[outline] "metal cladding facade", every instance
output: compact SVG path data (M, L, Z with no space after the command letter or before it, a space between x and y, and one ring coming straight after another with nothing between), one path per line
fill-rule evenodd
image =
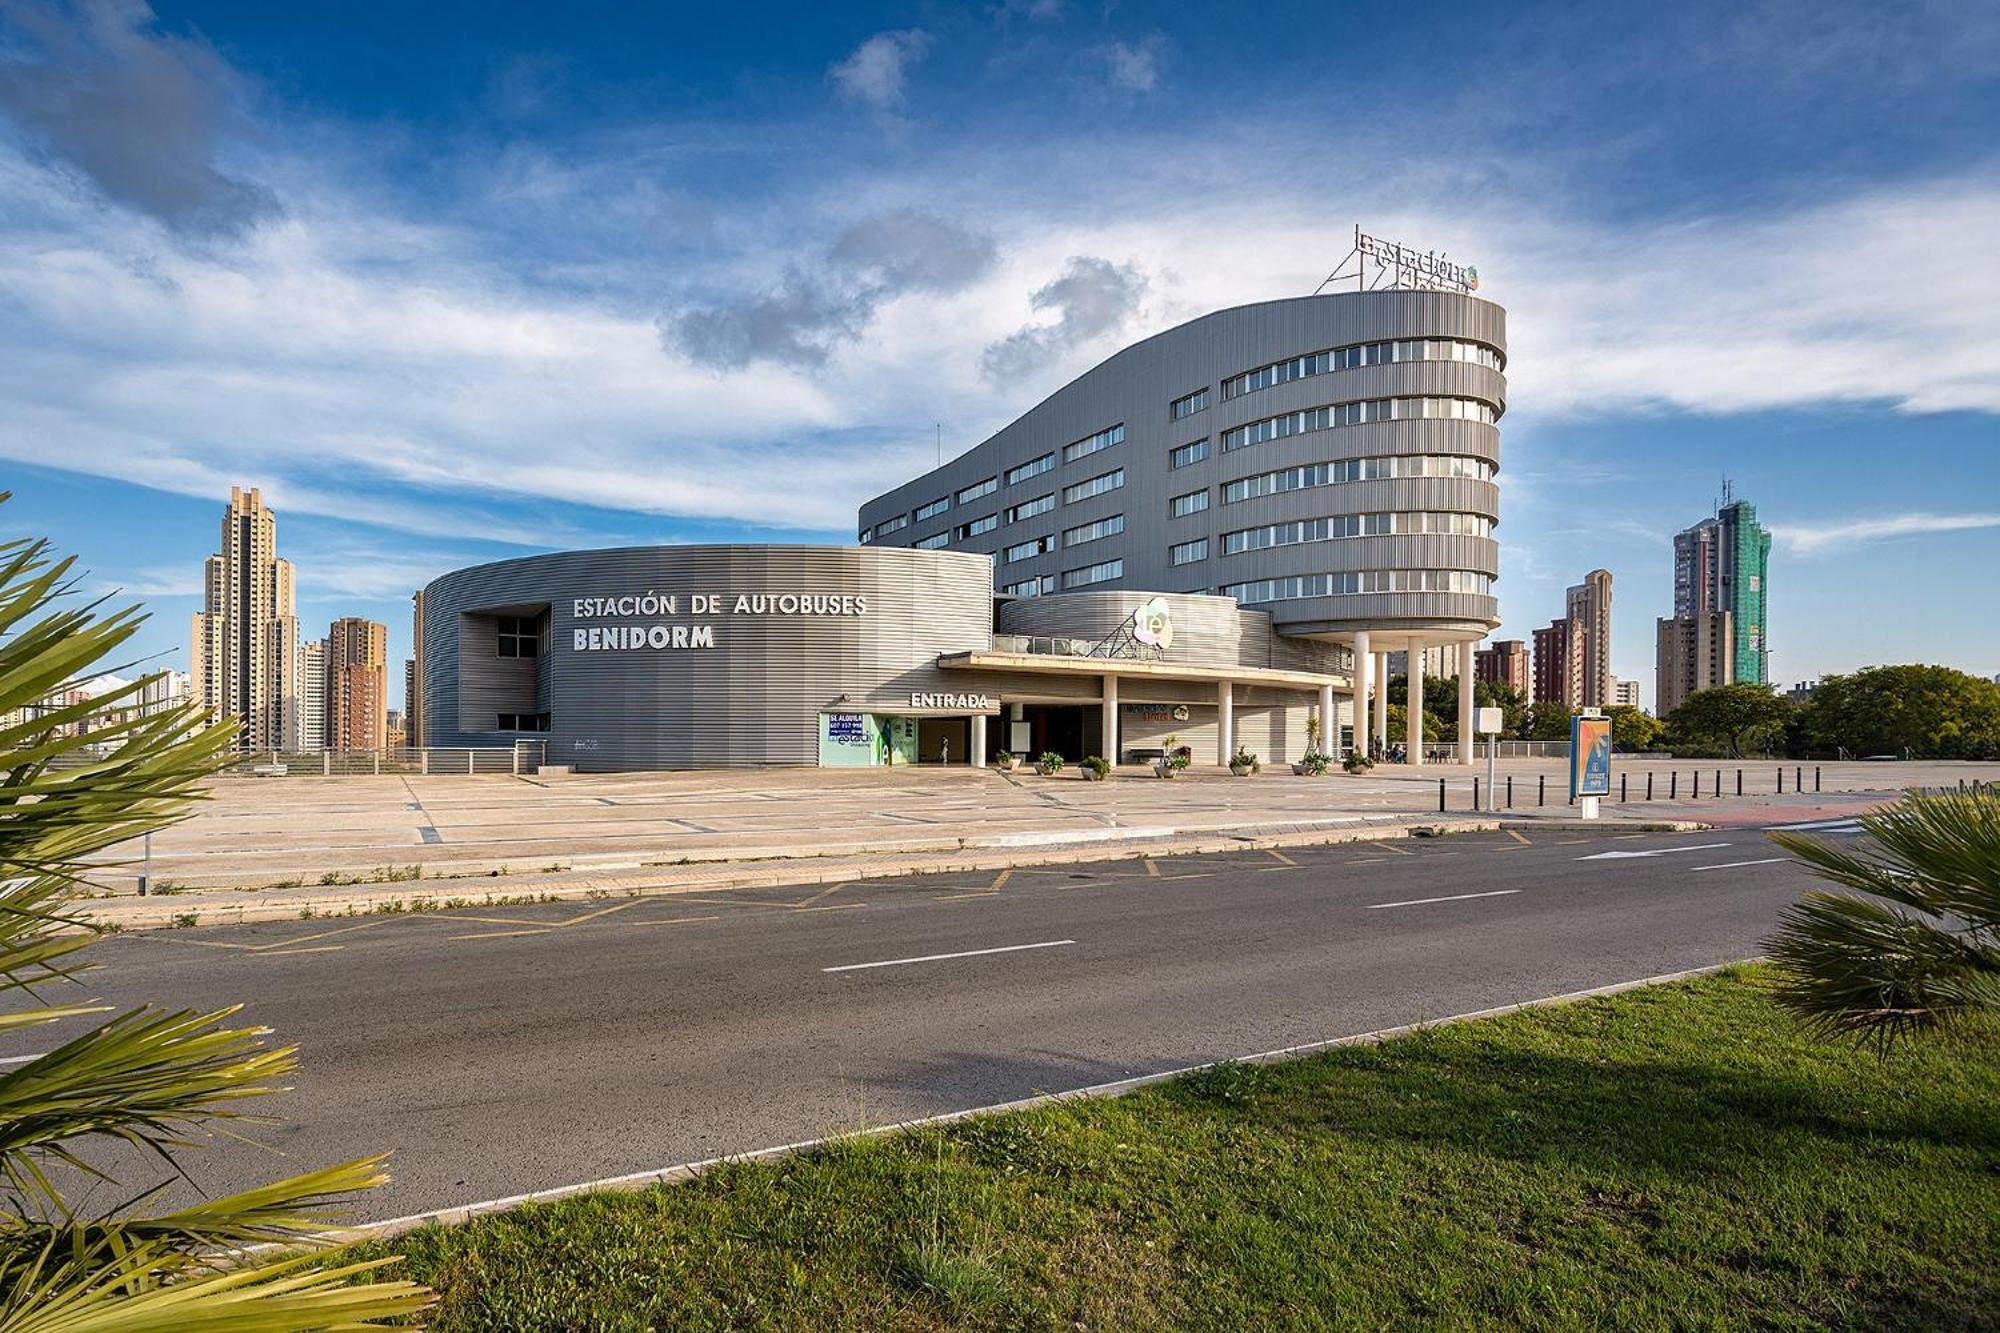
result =
M1222 668L1230 665L1335 675L1345 673L1344 654L1331 643L1278 636L1268 613L1241 609L1233 599L1198 595L1169 596L1174 638L1168 658ZM1058 596L1004 601L995 614L995 633L1002 636L1097 638L1121 623L1155 594L1134 590L1099 590ZM1169 698L1176 691L1206 700L1214 697L1214 687L1187 682L1158 682L1148 697ZM1132 678L1123 687L1135 697L1148 691L1148 683Z
M525 557L458 570L429 584L421 593L424 741L433 746L501 745L517 735L547 740L547 761L597 771L817 763L818 715L829 708L912 714L912 694L982 689L976 673L940 669L938 655L987 646L992 632L990 560L974 554L826 546L718 545L620 548ZM500 722L545 716L547 730L500 726ZM517 644L528 633L537 640L533 655L521 656Z
M1499 623L1491 582L1498 575L1498 419L1505 409L1505 312L1490 301L1438 290L1331 293L1216 311L1125 349L1061 389L985 442L943 466L866 503L859 512L862 541L907 546L925 542L996 555L994 584L1023 596L1090 586L1214 593L1255 584L1240 600L1268 611L1284 635L1347 635L1356 630L1435 633L1441 638L1477 638ZM1340 464L1386 476L1338 477L1232 500L1229 483L1298 468ZM1238 432L1290 417L1297 428L1250 441ZM1068 447L1122 429L1118 443L1083 454ZM1070 489L1116 471L1122 484L1092 494ZM1009 483L1007 473L1051 454L1051 468ZM1173 453L1201 441L1201 458L1175 466ZM1227 537L1250 532L1272 537L1269 542L1232 539L1245 549L1225 551ZM1054 500L1043 512L1009 515L1045 495ZM1121 523L1122 530L1099 536L1092 525ZM1404 475L1430 466L1433 458L1443 475ZM1269 370L1261 384L1242 377Z

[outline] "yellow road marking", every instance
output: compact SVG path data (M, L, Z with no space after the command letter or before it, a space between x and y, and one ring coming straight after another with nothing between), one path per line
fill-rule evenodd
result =
M843 881L829 887L807 899L797 903L786 905L795 910L806 908L818 902L843 888L848 887L852 881Z
M1513 838L1516 842L1524 846L1529 845L1529 840L1519 832L1513 829L1507 829L1506 831L1509 837Z
M1275 849L1265 849L1267 854L1287 866L1294 867L1298 867L1298 863Z
M512 937L552 933L554 926L536 929L516 930L457 935L446 937L451 940L467 940Z
M372 928L386 923L387 917L357 924L319 932L264 946L255 946L259 952L291 951L290 946L302 944L336 935Z
M850 902L839 904L826 904L808 907L799 907L791 910L809 912L818 912L842 910L856 910L866 907L865 903Z
M1189 872L1170 875L1163 875L1162 878L1176 879L1176 880L1213 877L1218 872Z
M749 901L729 899L719 899L706 897L700 898L681 896L679 901L701 905L718 905L752 909L781 909L787 905L777 901Z
M692 923L709 922L721 919L719 915L700 916L636 921L627 924L639 926L665 926Z
M1001 870L988 888L992 891L997 891L1004 887L1013 873L1012 867Z
M561 921L553 924L555 928L563 928L579 924L636 906L639 900L634 899Z
M207 947L242 950L254 952L265 946L260 946L214 941L183 939L176 940L172 935L163 934L159 938L178 943Z
M1151 857L1142 858L1146 872L1149 877L1160 877L1161 873L1157 864Z
M292 948L288 949L264 950L258 951L264 956L280 956L288 954L305 954L338 951L344 949L345 945L326 945L307 948Z
M497 924L531 926L541 924L531 919L442 912L435 914L415 914L415 919L424 920L434 920L440 923L463 922L476 922L484 924Z
M948 901L975 898L987 898L998 896L998 891L989 889L950 894L938 895L935 901Z
M1373 864L1386 862L1389 858L1366 858L1351 862L1351 864Z
M1380 841L1378 845L1380 850L1388 851L1407 856L1416 854L1387 841Z

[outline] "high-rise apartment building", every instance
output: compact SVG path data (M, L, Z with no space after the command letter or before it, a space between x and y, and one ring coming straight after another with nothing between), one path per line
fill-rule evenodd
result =
M1612 577L1608 570L1598 569L1587 574L1583 583L1569 588L1566 594L1566 618L1582 626L1580 695L1582 706L1604 709L1613 703L1614 678L1611 666L1611 623Z
M1480 650L1475 656L1475 675L1478 680L1504 684L1521 694L1524 698L1528 696L1532 685L1529 654L1526 644L1519 640L1497 640L1488 648Z
M1729 501L1725 492L1725 501L1712 516L1675 536L1675 617L1702 617L1720 613L1731 616L1733 639L1727 674L1716 683L1769 682L1767 604L1770 533L1758 522L1755 507L1744 501Z
M1548 626L1534 631L1534 701L1559 704L1573 710L1583 707L1585 651L1585 629L1582 621L1572 619L1558 619Z
M1614 682L1612 701L1613 706L1635 708L1641 708L1641 686L1639 680L1619 679Z
M192 615L191 673L194 695L220 716L240 722L239 747L246 750L285 748L296 735L298 640L293 567L276 554L275 514L262 503L259 490L234 488L222 522L220 549L204 563L204 609Z
M317 751L327 748L327 721L329 710L328 677L328 642L315 638L299 645L297 728L293 748L304 751Z
M1698 690L1731 683L1730 673L1736 659L1733 619L1727 611L1659 619L1656 631L1656 714L1663 718Z
M403 722L406 745L419 748L422 744L419 727L420 695L419 677L415 658L408 658L404 664L404 695Z
M378 750L386 747L386 658L387 630L384 624L353 616L334 621L327 639L328 749L355 751Z

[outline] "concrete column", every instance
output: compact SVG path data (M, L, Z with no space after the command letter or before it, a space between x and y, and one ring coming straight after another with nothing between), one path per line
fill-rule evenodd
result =
M1320 692L1318 711L1320 726L1320 753L1339 756L1339 739L1338 718L1332 685L1323 685Z
M1101 740L1104 747L1103 757L1115 766L1119 762L1118 715L1119 708L1118 689L1118 677L1108 674L1102 677Z
M1474 655L1478 641L1468 641L1459 645L1459 694L1458 749L1460 763L1471 767L1475 762L1475 730Z
M1376 653L1374 667L1375 693L1373 704L1376 747L1385 753L1389 742L1388 719L1388 653Z
M1227 766L1233 756L1235 748L1233 732L1233 682L1225 680L1218 683L1218 760L1218 765Z
M1356 749L1364 754L1369 752L1369 713L1374 662L1367 631L1356 631L1353 650L1354 670L1353 742Z
M1422 725L1424 696L1422 681L1421 656L1422 648L1412 639L1407 655L1410 668L1406 675L1406 751L1408 764L1413 767L1422 765L1423 739Z
M975 767L982 767L985 761L984 757L987 749L987 717L983 714L974 714L970 721L970 739L968 763Z

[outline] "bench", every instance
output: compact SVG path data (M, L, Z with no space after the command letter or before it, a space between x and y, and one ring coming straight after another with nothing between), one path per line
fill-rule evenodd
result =
M281 763L255 764L250 770L252 775L258 777L281 777L286 776L288 771L287 766Z

